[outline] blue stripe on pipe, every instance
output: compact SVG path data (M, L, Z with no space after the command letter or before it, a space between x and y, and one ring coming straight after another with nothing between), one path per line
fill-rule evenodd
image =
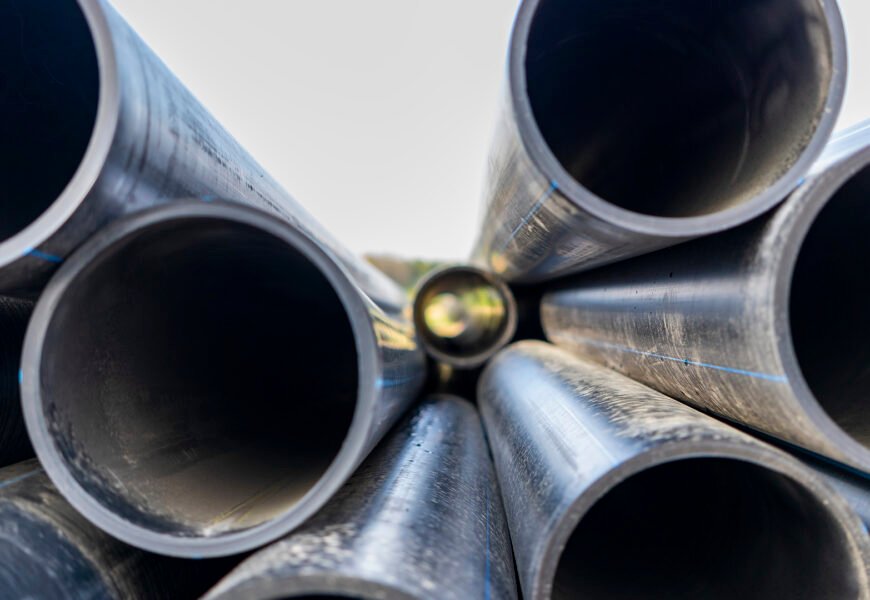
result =
M531 219L539 212L543 205L559 187L555 181L551 181L549 186L545 193L539 198L528 213L522 218L520 222L513 230L501 248L502 252L515 238L521 229L528 225Z
M44 252L34 248L29 248L23 253L27 256L30 256L44 260L48 262L55 263L62 263L63 259L58 256Z
M693 366L717 370L733 374L736 374L777 383L788 383L788 378L784 375L777 375L724 366L703 362L691 360L687 358L679 358L665 355L658 353L640 350L612 343L577 337L575 341L585 344L655 358L683 364L687 366Z

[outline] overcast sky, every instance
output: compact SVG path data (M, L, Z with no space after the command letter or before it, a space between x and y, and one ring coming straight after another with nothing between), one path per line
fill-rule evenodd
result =
M479 216L481 180L503 77L507 40L516 0L135 0L112 0L115 6L207 107L265 168L351 249L435 258L462 258L470 251ZM870 0L839 0L849 32L851 77L841 127L870 116Z

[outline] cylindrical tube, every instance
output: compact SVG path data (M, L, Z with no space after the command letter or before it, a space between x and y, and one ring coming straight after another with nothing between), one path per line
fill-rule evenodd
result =
M526 599L671 598L870 598L867 563L870 540L855 513L810 471L784 453L704 414L605 368L584 362L544 342L521 342L503 351L485 369L479 388L479 402L503 497L522 586Z
M510 541L499 491L478 415L470 404L453 396L433 395L382 443L338 494L316 517L290 536L247 559L206 596L209 600L350 597L362 600L465 600L471 598L515 599L517 595Z
M870 473L870 406L866 401L870 387L870 311L865 310L870 284L864 269L870 260L870 126L865 125L837 140L814 172L777 211L735 230L574 278L543 297L542 318L548 338L575 353L609 366L652 387L695 406Z
M236 554L282 537L323 506L413 400L425 377L424 358L408 321L375 305L337 260L314 239L269 214L238 204L176 202L126 217L99 232L64 263L37 304L26 338L22 361L22 396L26 423L38 457L61 492L92 522L124 541L155 552L188 557Z
M154 555L131 547L105 534L78 514L56 490L35 459L0 469L0 598L37 598L41 600L89 600L93 599L134 600L173 598L195 598L204 592L232 566L226 560L186 561Z
M368 294L395 303L402 303L382 274L344 250L266 173L210 115L105 0L11 0L0 6L0 60L3 64L0 159L0 193L9 200L0 209L0 289L31 292L39 289L62 261L100 227L121 215L180 198L221 199L253 205L278 215L309 232L322 243L328 243Z
M833 127L842 102L846 73L845 35L836 3L822 0L736 0L727 2L607 0L524 0L518 11L509 51L507 92L498 131L492 147L484 216L473 259L511 282L536 282L628 258L744 223L774 206L792 190L818 156Z
M32 302L10 298L0 297L0 467L13 464L33 456L33 450L29 441L22 414L19 387L19 368L24 337L28 322L33 309Z
M456 265L438 269L428 274L416 287L413 308L414 325L422 344L430 356L437 361L461 369L470 369L478 367L511 341L517 329L518 317L517 305L509 287L492 274L476 267L465 265Z

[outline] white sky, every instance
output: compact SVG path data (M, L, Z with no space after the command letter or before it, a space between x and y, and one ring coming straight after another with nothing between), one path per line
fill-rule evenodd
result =
M116 7L204 104L259 162L347 246L358 252L372 251L433 258L464 258L470 250L478 220L483 171L501 91L506 45L517 0L132 0L112 0ZM850 82L840 126L847 126L870 116L870 0L840 0L850 42Z

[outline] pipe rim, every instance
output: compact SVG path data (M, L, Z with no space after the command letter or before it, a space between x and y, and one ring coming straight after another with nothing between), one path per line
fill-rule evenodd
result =
M117 59L107 12L100 0L76 0L90 31L96 55L97 67L99 74L99 94L93 130L87 147L75 172L61 194L33 221L25 227L0 243L0 267L4 267L27 255L30 251L39 247L60 230L85 200L99 178L112 146L119 120L121 97Z
M489 271L470 265L455 265L437 269L425 276L415 287L412 310L414 324L420 341L427 353L437 361L462 369L470 369L480 366L510 342L516 332L518 321L518 309L514 295L507 284ZM479 277L494 288L500 295L505 305L507 321L499 338L487 350L471 356L458 356L443 352L433 345L421 332L425 331L425 325L422 321L423 316L417 301L428 286L442 276L456 273L464 273Z
M776 337L776 348L789 386L798 402L808 417L817 427L825 442L833 445L841 454L837 459L860 469L870 474L870 448L859 442L836 422L823 407L822 403L812 391L800 367L791 328L790 301L793 278L803 244L814 224L816 219L838 192L851 178L870 166L870 146L866 146L831 165L811 179L788 200L787 208L779 213L772 223L770 231L787 231L770 241L773 248L778 248L773 287L772 315Z
M214 592L206 596L206 600L262 600L304 598L322 596L335 596L368 600L419 600L418 596L389 583L368 578L361 575L325 572L307 573L302 572L297 574L265 577L252 574L251 578L225 590L218 590L217 585Z
M846 35L841 13L836 2L820 2L820 7L826 17L826 23L831 42L832 74L826 101L812 137L792 167L772 185L751 199L736 206L706 215L691 217L662 217L647 215L624 209L607 201L576 181L562 165L548 145L535 119L530 99L526 92L527 84L525 68L526 44L537 9L544 0L524 0L518 10L511 35L508 53L508 85L509 109L517 128L520 142L531 160L549 182L555 185L568 202L602 220L635 232L680 240L710 234L732 228L762 214L778 204L794 190L822 152L832 133L843 104L845 94L847 65Z
M751 444L715 440L694 441L692 449L687 449L684 441L676 441L646 450L639 455L609 470L590 485L555 517L550 531L541 541L532 566L530 598L546 598L551 593L563 551L576 528L588 511L619 484L646 470L674 462L691 459L723 459L746 463L788 478L810 494L841 528L854 559L854 569L864 591L870 589L870 577L867 566L870 562L870 538L859 518L844 500L816 476L796 461L779 451L762 445L750 438Z
M35 450L46 472L62 494L84 516L96 526L117 538L136 547L168 556L191 558L227 556L255 548L282 537L317 512L344 483L364 456L368 445L368 434L372 430L381 359L371 317L362 296L350 277L332 254L303 233L277 218L252 208L240 205L189 200L176 202L147 210L116 221L95 235L63 264L48 285L36 306L26 334L19 377L25 422ZM316 483L293 506L278 517L245 530L212 537L187 537L155 532L120 517L90 496L72 475L52 441L42 408L42 397L39 382L44 340L55 310L69 287L74 284L77 276L95 257L141 229L171 221L199 218L213 218L253 227L285 242L315 265L332 286L347 312L357 347L357 367L359 371L359 386L352 420L340 449Z

